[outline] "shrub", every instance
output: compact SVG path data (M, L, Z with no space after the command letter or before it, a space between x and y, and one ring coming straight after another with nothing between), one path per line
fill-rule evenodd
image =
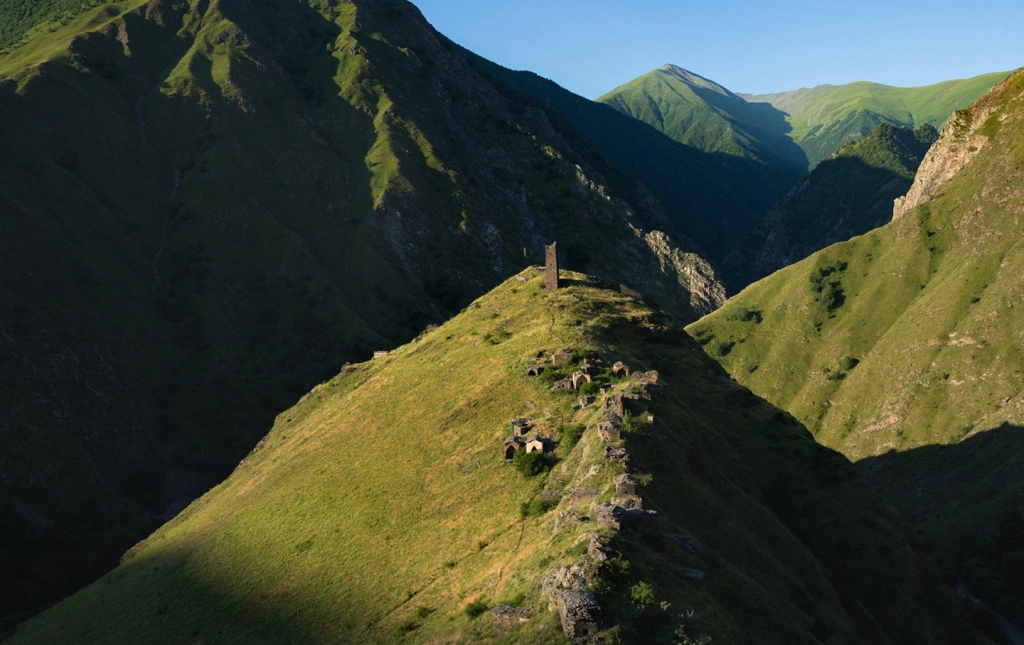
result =
M549 467L543 455L540 451L528 452L522 448L515 453L512 461L513 467L519 472L529 478L547 471Z
M723 357L729 353L732 347L732 343L723 343L716 338L712 338L707 345L707 350L710 355L717 357Z
M598 393L600 387L598 383L594 382L586 382L580 385L579 392L580 395L594 395Z
M580 424L573 424L571 425L559 426L558 430L561 432L561 444L568 450L574 447L580 440L585 430L586 425Z
M420 624L413 619L406 619L401 623L397 626L396 631L398 636L403 636L409 632L416 630Z
M655 593L652 585L644 581L640 581L635 585L630 588L630 597L633 602L639 605L644 606L650 605L655 603Z
M536 517L542 515L557 506L558 500L544 500L539 498L528 502L520 502L520 517L524 518L529 517Z
M475 618L486 612L490 608L487 602L482 599L477 599L465 607L464 611L465 615L471 619Z
M761 311L751 310L741 306L730 312L725 316L727 320L743 322L754 322L758 324L762 322L762 316Z
M849 356L845 356L840 359L839 366L844 370L851 370L859 364L859 360L855 358Z
M435 609L423 606L418 606L415 611L415 615L417 619L422 620L428 617L428 616L436 611Z

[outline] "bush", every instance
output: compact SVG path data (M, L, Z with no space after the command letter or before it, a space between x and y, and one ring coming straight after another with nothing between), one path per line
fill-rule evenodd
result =
M520 518L535 517L542 515L557 506L558 500L544 500L539 498L529 502L520 502Z
M716 338L712 338L707 345L707 350L710 355L717 357L722 357L728 354L732 347L732 343L722 343Z
M477 599L465 607L464 611L465 615L471 619L475 618L486 612L490 608L487 602L482 599Z
M579 392L580 395L596 395L598 392L600 387L598 383L594 382L586 382L580 385Z
M630 589L630 597L633 602L639 605L644 606L650 605L655 603L655 593L652 585L644 581L640 581Z
M840 359L839 365L842 369L847 371L851 370L859 364L859 360L855 358L849 356L845 356Z
M417 619L422 620L428 617L428 616L436 611L435 609L423 606L418 606L415 611L415 615Z
M520 448L515 454L512 460L513 467L519 472L528 477L532 477L547 471L549 467L545 459L543 454L539 451L528 452L524 449Z
M418 622L412 619L406 619L401 623L397 626L396 631L397 635L401 637L410 632L416 630L420 626Z
M743 322L754 322L758 324L762 322L762 316L761 311L751 310L741 306L730 312L725 316L727 320Z
M582 424L573 424L569 425L559 426L558 430L561 432L561 444L568 450L572 449L580 440L585 430L586 426Z

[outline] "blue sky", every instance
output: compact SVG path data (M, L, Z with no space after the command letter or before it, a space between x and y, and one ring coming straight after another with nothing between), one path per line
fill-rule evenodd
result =
M670 62L711 79L736 92L762 93L865 80L900 86L916 86L1024 66L1024 0L971 2L876 0L838 3L827 0L760 2L721 0L700 3L662 0L627 2L604 0L413 0L433 26L457 43L505 67L534 71L585 97L594 98L654 68Z

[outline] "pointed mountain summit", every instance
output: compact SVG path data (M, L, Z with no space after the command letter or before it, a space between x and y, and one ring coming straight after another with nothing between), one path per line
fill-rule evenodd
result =
M750 210L748 214L721 212L709 217L705 211L690 219L703 219L700 224L680 227L715 261L721 261L770 208L796 182L806 166L805 154L786 136L789 127L784 114L767 104L751 104L714 82L676 66L667 65L641 76L597 99L624 114L649 125L677 142L706 153L711 165L719 167L722 173L733 177L734 192Z
M624 173L602 173L604 158L563 124L506 97L406 1L127 0L90 6L34 28L0 59L0 272L0 371L4 377L0 501L0 616L11 616L56 599L111 566L127 545L228 473L269 428L275 415L342 365L407 341L525 266L541 260L544 243L557 239L564 264L640 290L682 320L695 318L721 304L725 293L710 265L687 239L676 238L659 203Z
M806 163L801 150L785 135L789 128L783 114L765 104L752 104L717 83L677 66L669 64L641 76L596 99L655 127L674 139L706 151L748 158L766 163L775 163L801 170Z
M277 418L274 428L228 479L129 552L116 570L20 627L9 644L102 642L335 643L562 643L598 637L607 642L669 644L682 641L725 643L984 643L904 522L868 491L844 457L815 443L801 425L736 384L664 315L584 274L563 271L564 289L544 290L544 270L529 267L471 304L454 319L381 357L351 366L318 386Z

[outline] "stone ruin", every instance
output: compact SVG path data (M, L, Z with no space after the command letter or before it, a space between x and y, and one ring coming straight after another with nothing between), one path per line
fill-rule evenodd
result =
M551 389L553 390L564 389L574 389L573 382L571 379L562 379L554 382Z
M503 457L505 461L511 460L519 449L523 444L522 438L516 436L505 440L503 443Z
M658 383L659 374L656 370L652 370L645 372L640 371L632 373L631 381L644 385L654 385Z
M625 365L622 361L618 361L613 364L612 372L614 377L618 377L623 376L628 377L630 373L629 367Z
M494 634L496 638L502 637L513 628L529 619L529 613L527 609L505 605L498 605L492 610L494 623Z
M560 591L556 596L558 611L564 635L569 639L578 642L597 635L601 628L602 620L601 607L592 593L576 590Z
M522 437L526 435L530 427L530 420L526 418L513 418L511 421L511 425L513 436L518 437Z
M559 273L557 253L557 243L553 242L550 246L545 246L545 290L557 290L559 287Z
M537 364L527 367L526 372L527 376L532 377L536 377L540 375L543 369L543 365Z
M624 418L625 414L625 406L622 394L616 394L604 397L602 410L606 418L610 420L613 419L620 420Z
M605 421L597 424L597 431L602 441L607 442L619 441L621 437L620 425L611 421Z
M579 386L582 381L591 382L591 376L583 371L577 371L572 374L571 378L574 389L578 390Z
M373 354L373 359L383 358L383 357L387 356L389 352L385 351L374 351Z
M571 352L566 351L551 353L553 367L560 367L569 364L572 360L573 356Z
M636 478L628 474L621 474L613 477L617 495L635 495L638 482Z
M536 435L532 435L525 438L524 443L527 453L537 451L544 452L545 445L543 440Z
M578 408L582 409L594 403L596 399L594 396L585 395L578 398L577 403Z

